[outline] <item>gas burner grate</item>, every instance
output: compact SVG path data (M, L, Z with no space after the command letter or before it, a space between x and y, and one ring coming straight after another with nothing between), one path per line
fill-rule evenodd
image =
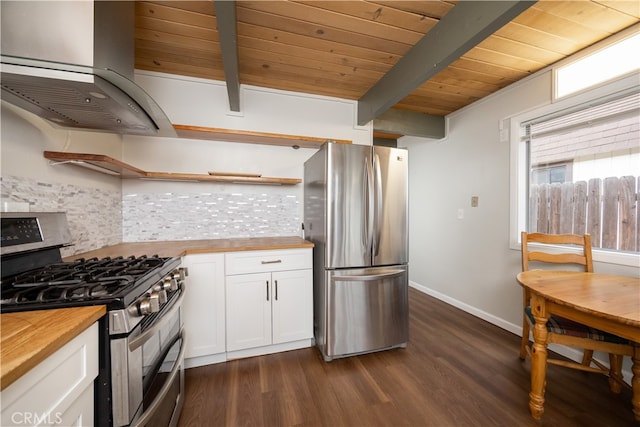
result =
M59 302L93 301L106 299L125 294L137 284L156 272L171 258L164 258L154 255L152 256L141 256L93 258L51 264L44 267L28 271L2 280L2 295L0 299L3 306L38 303Z

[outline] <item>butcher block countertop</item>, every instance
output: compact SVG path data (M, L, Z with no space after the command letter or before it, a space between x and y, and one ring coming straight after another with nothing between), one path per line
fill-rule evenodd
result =
M68 257L64 260L72 260L80 258L129 256L156 255L163 257L176 257L192 254L243 251L301 248L312 248L315 244L296 236L280 237L239 238L221 239L144 242L122 243Z
M27 372L74 338L106 313L106 306L98 306L80 307L10 313L4 313L0 315L0 391L4 389Z

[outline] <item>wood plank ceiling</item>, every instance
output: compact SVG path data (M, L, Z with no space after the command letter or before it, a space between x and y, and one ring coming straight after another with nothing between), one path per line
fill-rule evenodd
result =
M362 101L366 94L427 34L452 10L466 6L467 1L315 1L235 1L237 57L237 79L244 84ZM525 10L486 37L476 41L441 70L405 93L391 106L397 117L414 117L441 118L607 37L640 22L640 2L612 0L542 1L527 4ZM215 1L136 1L135 66L139 69L225 81L225 74L217 18ZM377 130L411 135L411 130L387 128Z

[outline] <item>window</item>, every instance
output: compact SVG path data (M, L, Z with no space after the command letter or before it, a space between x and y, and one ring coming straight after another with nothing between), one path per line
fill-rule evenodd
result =
M613 99L605 98L520 123L520 140L525 146L527 162L527 183L525 187L527 203L525 225L528 232L591 234L594 248L624 252L639 253L638 231L639 217L636 196L639 192L640 174L640 94L636 92Z
M566 162L559 164L541 164L531 165L531 174L530 183L537 185L543 184L564 183L572 180L571 176L572 162Z
M511 191L510 246L515 249L519 248L520 230L543 231L551 233L592 233L594 261L632 267L634 274L640 262L640 131L640 83L638 70L640 66L636 53L640 39L637 25L556 64L550 71L552 95L547 103L504 119L499 126L501 134L506 125L511 145ZM619 54L631 46L635 51ZM535 83L544 82L546 77L541 76ZM609 49L615 53L607 58ZM572 75L572 68L579 71Z
M555 94L557 99L563 97L626 74L636 72L640 69L640 59L637 58L640 51L640 32L628 37L621 39L605 48L558 67L554 70L555 78Z

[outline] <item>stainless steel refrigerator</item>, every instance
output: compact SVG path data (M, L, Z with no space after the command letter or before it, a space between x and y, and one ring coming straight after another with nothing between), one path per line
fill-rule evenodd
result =
M386 147L331 143L326 143L304 164L304 223L305 237L314 243L314 331L315 341L325 360L397 347L407 347L408 336L408 154L406 150Z

